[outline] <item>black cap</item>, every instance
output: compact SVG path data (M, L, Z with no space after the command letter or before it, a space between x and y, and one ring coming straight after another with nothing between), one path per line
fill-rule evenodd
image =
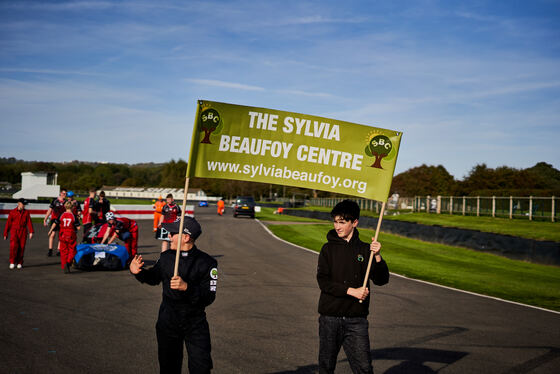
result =
M184 219L183 230L183 234L188 234L194 241L198 238L202 232L201 226L200 225L195 218L185 215ZM181 218L179 217L175 222L169 223L163 223L162 226L165 230L169 231L171 234L175 234L179 233L180 226L180 222Z
M25 198L21 198L16 202L21 203L24 205L27 205L28 204L27 200L23 199Z

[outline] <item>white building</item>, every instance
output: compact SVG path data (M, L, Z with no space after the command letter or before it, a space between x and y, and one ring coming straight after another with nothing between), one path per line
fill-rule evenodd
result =
M184 196L184 189L174 188L154 188L132 187L109 187L105 186L103 189L107 198L142 198L157 199L160 195L165 199L170 192L176 200L182 201ZM209 196L202 190L198 188L189 188L187 195L187 201L217 201L221 198ZM99 193L101 189L96 192Z
M39 172L22 172L21 175L22 179L21 190L11 196L15 199L23 198L28 199L37 199L40 197L51 197L56 198L60 192L60 187L57 183L57 173Z

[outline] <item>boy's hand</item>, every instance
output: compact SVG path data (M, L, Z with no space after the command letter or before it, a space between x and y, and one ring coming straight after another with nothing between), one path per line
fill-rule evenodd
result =
M369 294L369 289L366 287L362 287L358 288L348 288L347 293L347 294L356 298L359 300L364 300Z
M370 251L371 251L373 256L380 254L381 247L381 243L374 241L374 238L372 238L372 242L370 245Z
M132 260L130 263L129 268L130 272L133 274L137 274L143 269L141 269L144 264L141 255L136 255Z
M184 282L180 276L173 276L175 277L171 278L170 284L170 288L182 291L186 291L188 286L186 282Z

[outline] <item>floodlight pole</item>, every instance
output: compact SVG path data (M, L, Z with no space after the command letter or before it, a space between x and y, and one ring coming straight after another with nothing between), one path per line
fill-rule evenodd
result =
M378 219L377 226L374 237L373 241L377 241L378 236L380 231L380 228L383 217L386 204L385 200L382 204L379 218ZM366 287L368 284L369 278L369 274L370 272L373 259L375 256L371 255L371 251L366 272L365 278L362 287ZM361 304L364 300L358 300Z
M184 223L184 219L186 207L187 197L189 182L190 178L186 177L184 190L184 194L182 207L182 211L180 223L178 242L177 246L175 263L174 270L174 276L178 276L178 268L180 256L180 253L182 245L182 239Z

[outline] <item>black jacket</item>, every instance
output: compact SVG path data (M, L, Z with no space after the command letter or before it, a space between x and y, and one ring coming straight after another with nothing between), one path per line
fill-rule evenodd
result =
M346 294L348 287L357 288L362 287L370 255L370 244L361 241L356 228L349 242L339 238L335 230L328 231L327 238L328 242L324 244L319 255L317 273L317 280L321 291L318 308L318 312L322 315L342 317L366 317L369 312L369 296L361 303L355 298ZM375 285L383 285L389 282L389 271L385 261L377 262L373 259L372 265L369 277Z
M148 269L143 268L141 272L135 275L136 279L143 283L154 285L162 283L163 295L158 318L158 326L164 328L172 330L184 326L193 318L198 318L205 315L205 307L211 304L215 299L218 275L217 268L217 261L212 257L194 246L190 251L182 251L179 260L178 275L188 284L187 291L174 290L170 288L170 281L173 276L176 256L176 250L168 250L162 253L157 263L152 267Z

